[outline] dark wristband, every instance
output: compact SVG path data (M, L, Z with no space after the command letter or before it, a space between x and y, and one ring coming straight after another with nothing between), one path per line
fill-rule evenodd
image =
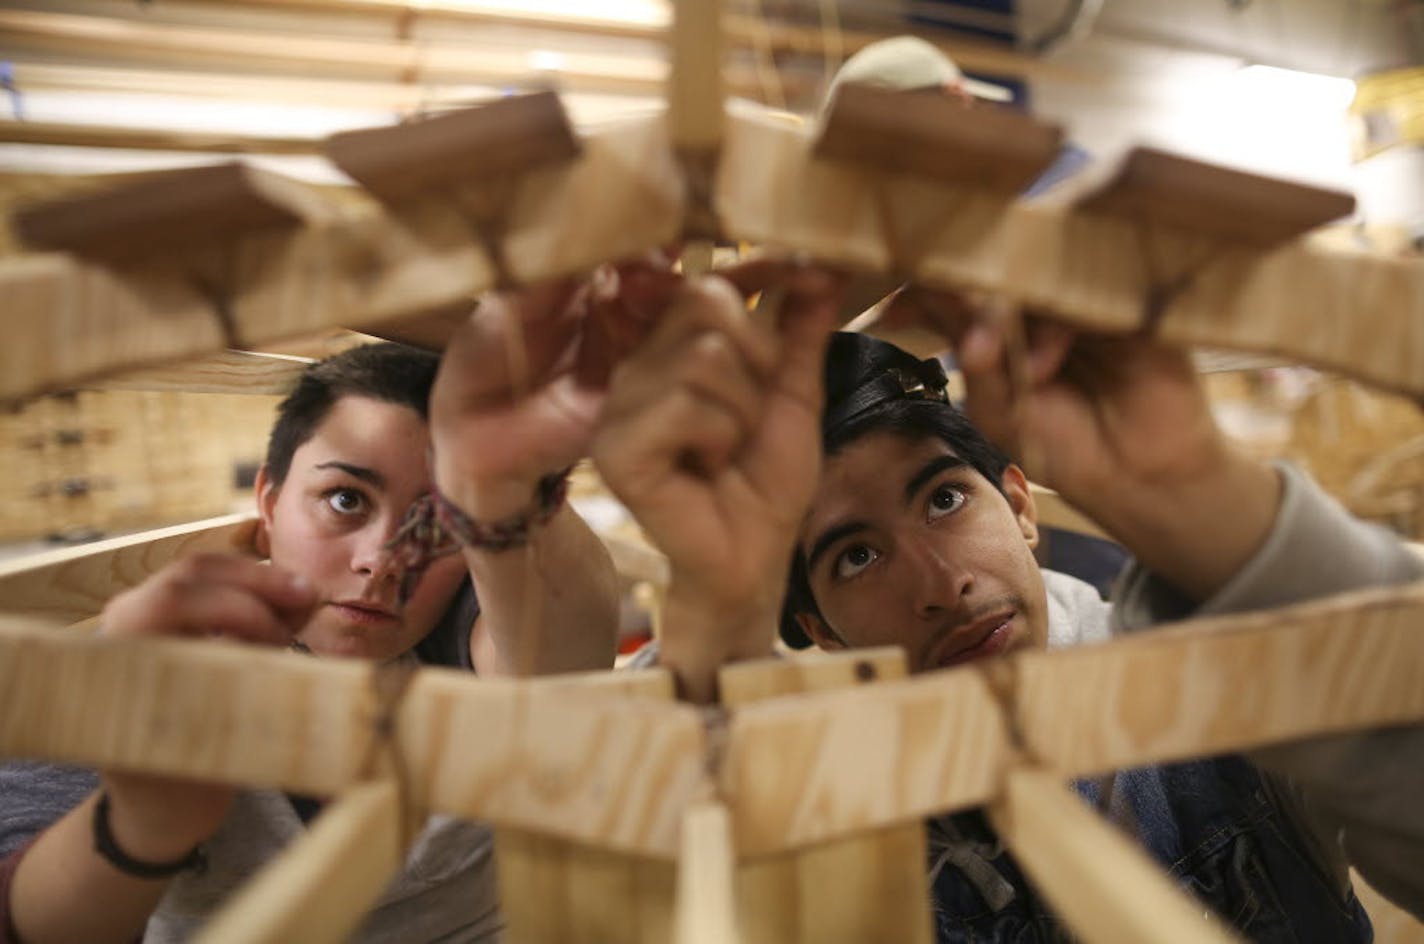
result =
M196 847L179 860L161 863L145 862L132 858L119 847L112 833L109 818L109 796L100 791L92 819L94 849L106 861L120 872L138 878L150 880L168 878L187 870L204 868L206 861L200 847Z

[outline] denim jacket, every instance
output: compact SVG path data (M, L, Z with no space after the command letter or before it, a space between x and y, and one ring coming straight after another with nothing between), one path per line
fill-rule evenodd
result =
M1080 780L1074 785L1081 796L1130 833L1188 892L1249 940L1272 942L1369 942L1373 937L1370 921L1352 892L1344 897L1271 797L1265 780L1252 764L1234 755L1219 758L1124 771L1105 781ZM1011 855L1003 850L981 812L957 813L930 823L935 931L940 942L1043 942L1072 940L1071 933L1019 870Z

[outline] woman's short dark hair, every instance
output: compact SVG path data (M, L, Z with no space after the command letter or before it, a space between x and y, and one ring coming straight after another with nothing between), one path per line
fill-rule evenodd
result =
M887 432L909 439L937 438L994 486L1002 491L1002 477L1011 461L943 396L943 373L936 363L920 360L892 344L857 333L840 332L833 336L828 352L825 371L826 405L823 414L822 446L828 459L855 441L873 432ZM781 638L795 648L805 648L810 642L795 618L803 612L821 618L810 584L805 557L799 547L793 553L780 623Z
M381 342L353 348L310 365L301 375L294 390L279 405L277 419L270 434L265 462L268 480L275 486L284 484L295 451L313 436L335 403L344 396L361 396L412 408L423 418L428 418L428 401L439 364L439 355L393 342Z

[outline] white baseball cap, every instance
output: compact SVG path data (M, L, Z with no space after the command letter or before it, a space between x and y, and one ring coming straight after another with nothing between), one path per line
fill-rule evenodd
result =
M850 82L898 90L950 87L962 88L974 97L997 102L1011 102L1014 93L1006 87L967 78L949 56L932 44L917 36L903 35L874 42L861 49L844 62L831 83L831 94L841 83Z

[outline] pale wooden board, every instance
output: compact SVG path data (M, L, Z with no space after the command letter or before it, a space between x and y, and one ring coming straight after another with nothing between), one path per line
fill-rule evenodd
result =
M748 944L831 944L887 940L912 944L932 941L926 874L927 858L923 823L898 824L781 854L739 862L736 874L736 896L743 940ZM811 691L827 691L905 677L906 668L903 650L893 647L834 653L816 653L728 665L718 675L723 704L733 710L754 702Z
M1085 197L1079 204L1084 210L1142 220L1149 219L1189 231L1260 246L1274 245L1354 212L1355 199L1347 193L1216 166L1152 148L1136 147L1127 153L1108 182Z
M848 82L838 87L821 123L814 150L818 156L861 163L880 171L898 171L1016 194L1027 187L1056 160L1063 140L1063 130L1020 111L982 106L969 108L940 89L902 90Z
M1140 634L1106 645L1017 656L1016 704L1029 751L1067 776L1082 776L1128 767L1214 754L1321 733L1424 720L1424 586L1423 582L1396 588L1358 592L1273 611L1202 620Z
M994 793L1008 756L1008 741L1002 714L983 674L970 670L884 683L851 691L794 696L744 707L733 714L721 778L723 794L738 798L733 812L739 855L763 855L894 823L916 820L944 810L982 803Z
M654 699L572 691L536 681L476 680L454 670L424 669L413 682L400 714L398 738L413 769L423 771L421 805L435 811L467 816L597 844L609 849L671 859L676 853L681 811L703 775L705 761L704 730L698 713L691 708Z
M671 67L668 79L667 93L670 136L673 148L680 153L713 150L719 145L722 132L724 94L722 76L724 41L721 19L723 0L673 0L673 23L668 36Z
M180 392L267 395L285 395L291 392L301 374L312 361L307 358L233 350L157 367L116 374L86 385L87 389L176 391Z
M557 93L547 91L505 98L395 126L337 133L327 140L327 152L333 162L373 194L397 201L420 190L440 190L462 182L478 183L543 164L573 159L580 147Z
M402 815L398 787L393 781L383 780L355 785L325 807L308 831L234 894L196 937L203 944L282 944L299 941L305 944L336 944L349 939L405 860L400 828Z
M251 230L297 226L310 219L320 219L334 212L314 188L243 163L231 162L145 175L135 181L19 209L12 218L17 237L30 248L64 250L107 258L124 258L164 251L185 251L197 244L221 242Z
M687 204L679 167L672 155L664 116L620 123L582 139L583 153L571 162L533 170L518 179L509 205L501 247L511 275L518 282L527 283L574 274L672 242L680 235Z
M218 641L126 640L78 636L7 619L0 623L0 755L130 769L323 795L336 794L358 777L371 739L369 666L353 661L319 660Z
M1137 844L1100 818L1054 773L1021 766L1008 772L1003 794L988 808L993 824L1027 874L1081 940L1151 944L1221 944L1239 940L1170 880Z
M256 514L235 514L10 560L0 564L0 611L73 623L96 615L113 594L137 585L167 564L187 554L204 551L254 554L253 539L257 525Z
M745 939L738 926L734 888L735 858L729 812L726 806L716 800L700 799L690 804L684 812L676 891L675 944L741 944Z
M338 794L384 757L374 733L376 707L371 664L337 659L317 659L218 641L117 640L57 632L50 626L7 620L0 624L0 754L177 775L319 795ZM670 860L676 853L681 812L706 768L702 724L695 710L666 702L510 680L479 680L462 671L420 669L402 703L396 725L416 808L527 828L608 848Z
M671 862L631 855L507 826L495 829L496 861L501 891L501 909L509 939L524 944L664 944L672 935L676 866ZM666 670L579 673L538 680L545 690L587 691L591 688L610 693L672 702L674 694L673 678Z
M1040 526L1048 526L1106 540L1115 540L1094 522L1063 499L1057 492L1031 482L1030 489L1034 499L1038 514L1038 522Z

